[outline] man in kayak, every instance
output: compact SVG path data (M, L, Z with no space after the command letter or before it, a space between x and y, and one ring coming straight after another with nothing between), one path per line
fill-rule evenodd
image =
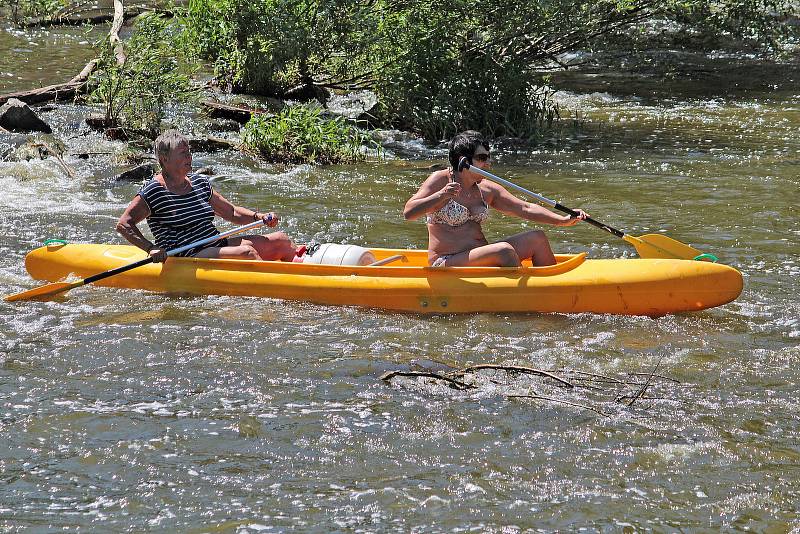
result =
M213 189L208 178L200 174L191 173L192 158L187 139L176 130L167 130L154 141L154 153L162 171L146 182L124 211L115 228L130 243L148 252L157 263L165 261L169 250L219 234L213 223L215 215L238 225L263 220L268 227L275 227L280 219L276 213L263 213L234 205ZM246 235L222 239L176 255L203 258L228 258L293 261L296 247L284 232L275 232L267 235ZM155 244L146 239L136 225L145 219L155 239Z
M481 225L488 217L490 206L503 213L536 222L559 226L571 226L588 216L583 210L577 210L579 217L562 216L543 207L517 198L500 185L487 180L470 170L458 171L460 159L465 156L470 164L482 169L490 167L489 144L480 132L470 130L457 134L449 143L449 169L434 172L423 183L418 190L407 202L404 208L405 220L415 220L425 215L429 234L429 262L431 266L492 266L511 267L520 266L523 259L531 258L534 266L554 265L556 261L547 236L540 230L530 230L490 244L484 236Z

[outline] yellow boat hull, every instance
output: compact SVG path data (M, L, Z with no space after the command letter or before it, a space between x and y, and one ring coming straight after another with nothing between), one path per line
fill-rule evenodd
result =
M370 249L378 260L398 256L403 257L381 266L345 266L221 259L172 258L163 264L150 264L98 281L95 285L185 294L211 294L262 297L306 301L324 304L361 306L419 313L524 312L600 313L655 316L710 308L731 302L742 292L742 273L728 266L706 262L671 259L585 259L585 254L557 256L558 264L550 267L486 268L482 267L428 268L426 251L397 249ZM34 250L26 256L26 267L32 278L53 282L69 279L80 279L142 259L146 253L132 246L87 244L48 245Z

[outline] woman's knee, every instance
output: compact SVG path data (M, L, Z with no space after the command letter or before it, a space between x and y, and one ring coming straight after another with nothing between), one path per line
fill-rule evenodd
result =
M277 232L271 233L268 236L269 241L276 242L291 242L291 241L287 234L281 231Z
M261 257L255 247L249 244L244 244L239 246L239 256L244 259L255 260L261 260Z
M520 258L513 246L509 243L505 242L496 243L497 248L496 252L499 260L501 262L501 266L506 267L520 266Z
M543 244L549 242L547 237L544 231L540 230L533 230L529 232L529 239L535 244Z

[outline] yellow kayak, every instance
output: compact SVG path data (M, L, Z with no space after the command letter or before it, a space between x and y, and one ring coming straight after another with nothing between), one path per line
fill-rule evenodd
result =
M210 294L265 297L305 301L333 305L351 305L419 313L524 312L600 313L655 316L710 308L732 302L742 292L743 280L740 272L728 266L709 262L673 259L586 259L586 254L557 255L558 264L546 267L532 267L528 264L518 268L474 267L441 268L427 266L427 252L422 250L370 248L370 258L383 265L336 265L223 259L169 258L164 264L150 264L98 281L96 285L183 294ZM26 268L33 278L52 282L86 277L145 258L145 252L131 246L91 244L56 244L35 249L26 256Z

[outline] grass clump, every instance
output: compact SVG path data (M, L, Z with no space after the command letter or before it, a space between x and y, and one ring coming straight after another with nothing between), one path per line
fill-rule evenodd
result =
M365 148L379 149L377 143L359 129L349 124L340 117L326 117L319 106L298 104L286 107L276 116L254 115L244 127L243 140L245 147L250 151L269 161L281 163L305 163L328 164L351 163L365 160L367 155Z

